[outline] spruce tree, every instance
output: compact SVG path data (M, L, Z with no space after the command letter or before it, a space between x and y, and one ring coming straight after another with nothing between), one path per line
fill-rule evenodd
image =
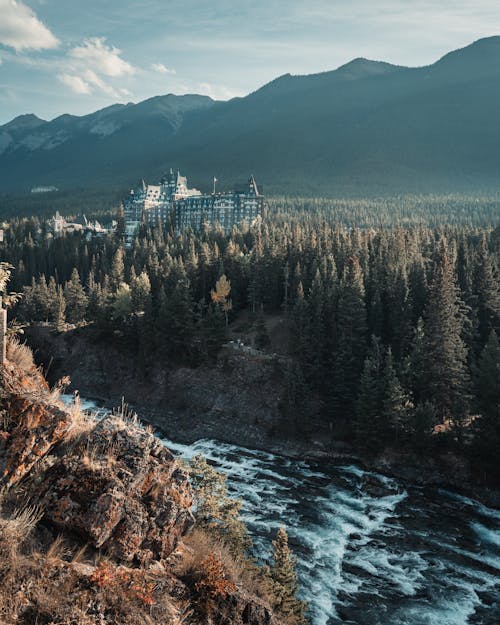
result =
M120 286L124 280L125 273L124 262L124 254L123 249L120 245L117 249L113 257L111 269L111 286L112 290L117 290Z
M202 527L215 534L225 542L235 556L242 557L251 545L251 541L244 523L240 517L241 501L229 497L227 489L227 476L215 470L207 461L203 455L197 454L190 460L188 468L191 482L194 492L196 521Z
M68 321L71 323L77 323L83 320L85 316L88 304L88 299L81 283L79 274L77 269L75 267L72 272L70 280L65 284L64 293L66 304L66 309Z
M365 447L373 447L378 444L381 434L381 390L382 364L382 355L380 343L380 339L374 336L372 340L370 351L365 360L363 370L360 378L359 393L356 404L356 436L359 444Z
M440 418L451 417L456 419L463 415L467 408L469 380L467 366L467 350L462 337L464 322L461 303L452 265L448 257L447 252L443 244L440 259L435 270L429 293L429 297L424 316L424 350L425 392L428 399L437 407Z
M310 327L310 320L307 302L305 300L302 282L299 282L297 289L296 301L290 318L289 345L290 354L294 357L298 363L304 378L308 372L307 362L308 364Z
M500 342L495 331L493 329L483 350L479 361L479 365L476 376L476 393L478 404L481 414L492 420L499 419L498 425L500 425Z
M295 567L295 559L290 549L288 542L288 537L285 527L280 527L277 532L276 538L273 542L272 562L269 572L272 583L272 593L274 596L274 608L287 619L289 623L296 625L301 625L307 623L304 615L305 609L305 604L297 598L298 584L298 579Z
M255 346L259 349L266 349L270 344L270 340L265 323L262 307L255 323Z
M66 305L62 287L59 286L57 290L57 296L55 309L54 314L54 326L57 332L62 332L65 328L65 323L66 319L65 315Z
M324 378L327 373L325 370L325 361L326 357L325 350L325 292L321 275L319 269L317 269L311 287L308 300L309 328L310 326L307 368L308 366L307 376L310 381L314 389L319 390L324 387Z
M397 444L409 428L409 420L410 412L413 407L409 396L403 388L398 378L394 367L391 347L387 349L382 380L382 410L384 425L388 433L392 433L394 442Z
M337 315L337 347L335 361L335 369L333 373L335 389L335 404L337 415L348 418L353 416L355 399L357 395L359 380L365 356L367 325L363 279L360 263L357 258L352 257L348 259L340 287Z
M490 479L498 479L500 475L500 467L498 461L498 452L500 445L500 342L496 333L492 331L479 360L479 365L476 372L476 389L477 403L481 414L475 423L475 435L474 448L476 452L476 462Z
M474 282L475 287L478 312L479 336L480 334L481 345L485 344L492 330L500 332L500 282L499 277L496 273L492 258L489 254L485 237L483 236L480 242Z

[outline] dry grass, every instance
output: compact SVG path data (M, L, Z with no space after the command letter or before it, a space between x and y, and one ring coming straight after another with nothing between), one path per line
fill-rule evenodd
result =
M64 410L70 415L70 425L65 435L65 442L68 442L80 440L88 436L95 426L96 422L92 416L82 410L79 398L76 398L73 404L69 406L64 406Z
M180 553L174 567L175 575L189 583L197 583L202 565L210 556L214 556L221 561L229 579L238 587L267 601L270 599L267 585L262 574L262 570L246 557L235 558L223 541L214 538L203 529L195 528L184 540L183 549Z
M142 426L139 419L138 415L132 410L131 410L122 397L122 400L120 406L113 409L110 416L114 417L118 417L123 423L124 427L133 426Z
M22 343L15 337L12 337L8 340L6 349L7 359L25 372L35 369L35 364L33 358L33 354L30 348L26 344Z
M62 535L58 535L52 542L49 546L45 554L45 560L47 564L58 562L66 559L71 552Z
M8 520L7 522L11 529L12 535L18 544L22 544L29 536L43 516L43 510L37 506L27 505L19 509L15 510Z
M115 623L122 625L181 625L187 612L185 602L171 599L168 592L168 584L146 570L121 567L108 560L101 560L97 567L85 558L86 549L82 546L72 558L71 551L62 537L58 536L45 547L43 537L45 530L38 530L25 549L21 549L22 542L30 532L37 517L35 510L27 508L8 518L3 513L0 519L0 624L5 625L98 625Z

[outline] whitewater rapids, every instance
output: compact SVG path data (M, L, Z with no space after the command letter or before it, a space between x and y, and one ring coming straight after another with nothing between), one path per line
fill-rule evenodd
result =
M309 615L313 625L336 625L340 623L366 625L500 625L500 512L473 500L445 490L403 485L396 480L352 466L303 462L214 440L200 440L189 446L162 439L167 447L185 459L200 453L227 475L230 494L243 501L242 514L253 540L255 556L263 562L269 558L272 540L279 526L286 526L296 556L302 596L309 604ZM84 402L82 407L93 408L93 402Z

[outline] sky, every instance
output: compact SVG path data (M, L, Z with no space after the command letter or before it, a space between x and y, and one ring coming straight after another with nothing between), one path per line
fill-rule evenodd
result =
M21 114L33 113L46 120L64 113L83 115L117 102L137 102L153 96L169 93L199 93L223 100L248 94L281 74L308 74L334 69L358 56L402 65L419 66L432 63L449 51L462 47L480 38L500 34L500 0L77 0L0 0L0 125Z

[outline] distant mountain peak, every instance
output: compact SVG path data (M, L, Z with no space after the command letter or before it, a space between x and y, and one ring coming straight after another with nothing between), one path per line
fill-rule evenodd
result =
M16 117L6 124L0 127L5 130L13 130L34 128L46 122L31 112L27 114L23 114Z
M476 78L489 76L497 78L500 73L500 36L493 36L477 40L467 46L450 52L443 56L435 63L428 67L441 72L446 72L448 76L452 76L457 79L462 76L467 77L473 74Z
M427 192L433 189L500 189L500 127L497 122L500 103L500 36L481 39L424 67L406 67L359 57L333 70L307 75L284 74L245 97L219 102L198 94L156 96L135 104L118 104L81 117L63 116L45 123L34 115L22 115L0 129L0 192L26 190L49 182L61 189L81 185L82 171L89 188L126 185L140 175L158 179L167 163L176 163L193 177L194 187L217 175L234 182L251 170L272 189L288 193L316 193L318 188L359 193L364 189L385 193L389 190Z
M354 78L360 78L378 75L402 69L403 68L386 62L370 60L363 57L358 57L339 67L335 72L341 74Z

